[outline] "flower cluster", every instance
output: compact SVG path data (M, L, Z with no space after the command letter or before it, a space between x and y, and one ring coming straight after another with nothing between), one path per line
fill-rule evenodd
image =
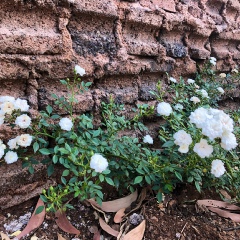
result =
M24 113L29 111L29 106L26 100L23 100L19 98L15 99L14 97L10 96L0 96L0 125L4 124L13 123L17 126L22 129L24 129L28 128L31 124L31 118L26 114ZM31 145L33 138L31 135L27 134L22 134L12 139L10 139L7 143L7 145L3 144L2 140L0 140L0 159L4 157L5 163L10 164L17 161L18 160L18 156L17 152L11 150L16 150L20 147L27 147ZM13 119L11 118L15 118L15 122ZM9 122L10 117L11 121Z
M14 97L10 96L1 96L0 99L0 125L2 125L4 123L6 115L9 115L13 113L15 109L16 110L20 110L20 112L28 112L29 108L29 106L26 100L23 100L19 98L15 99ZM24 114L22 114L16 118L15 124L21 128L25 128L29 127L31 123L31 119L28 115Z
M206 109L202 107L201 107L192 112L189 118L191 123L195 123L196 127L201 129L204 136L206 136L212 141L217 138L221 138L221 147L228 151L234 149L237 145L236 137L233 133L233 121L228 114L224 113L222 110L214 109L215 108Z
M183 153L187 153L189 150L189 145L192 143L192 139L190 134L189 134L183 130L180 130L174 134L173 137L175 139L174 143L179 146L180 146L178 150L179 152Z

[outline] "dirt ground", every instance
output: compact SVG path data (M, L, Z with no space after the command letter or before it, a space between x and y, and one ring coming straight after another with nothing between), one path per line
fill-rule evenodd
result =
M220 200L219 196L213 191L205 191L201 194L196 191L192 186L183 186L177 188L173 195L167 196L168 200L166 205L158 204L154 196L148 193L141 207L136 213L141 213L146 221L146 228L143 240L170 240L174 239L187 240L236 240L240 239L240 224L232 222L231 220L222 218L211 212L197 212L195 208L195 202L199 199L211 199ZM68 220L82 233L78 237L66 233L59 229L54 220L54 216L47 214L42 225L29 236L24 239L30 239L34 236L37 236L39 240L57 240L57 233L59 233L68 240L89 240L93 239L92 229L96 227L100 228L97 217L96 210L89 206L76 200L72 202L76 210L67 211ZM33 211L38 199L32 199L20 205L3 211L0 215L0 231L6 232L6 226L14 220L18 219L25 214ZM102 230L101 233L101 239L111 240L116 238L109 235Z

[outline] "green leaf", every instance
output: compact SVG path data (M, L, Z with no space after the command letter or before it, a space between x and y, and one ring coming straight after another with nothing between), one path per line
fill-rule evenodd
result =
M40 153L44 155L48 155L51 154L50 150L46 148L43 148L39 150Z
M166 142L161 146L164 147L171 147L175 145L176 144L172 141L168 141Z
M40 199L44 202L47 202L48 200L44 195L40 195Z
M54 170L54 166L52 164L48 166L47 171L48 176L51 176L53 174Z
M46 108L46 111L50 114L51 114L53 109L49 104Z
M195 186L199 193L201 193L201 188L199 184L199 182L195 181Z
M193 177L191 176L190 177L189 176L187 180L189 183L193 182Z
M66 151L67 149L70 153L71 152L71 148L66 142L65 145Z
M30 166L29 166L28 170L32 175L34 173L34 169L32 165Z
M51 119L59 119L61 117L59 115L55 114L51 116Z
M157 195L156 196L156 197L158 201L158 202L162 202L163 198L162 192L158 191Z
M47 144L47 141L42 138L38 138L37 140L42 143L45 144Z
M105 181L104 180L104 177L101 173L99 176L100 183L101 182Z
M63 177L61 177L61 180L64 185L66 185L67 182L65 178Z
M30 164L29 162L23 162L22 164L22 168L28 167Z
M72 177L69 181L69 183L74 183L78 180L77 179L76 177Z
M60 80L60 81L63 85L67 85L68 84L66 80Z
M145 173L141 168L137 168L136 171L139 173L144 175Z
M64 138L60 138L58 141L58 144L62 144L66 141L65 140Z
M175 171L176 172L174 172L176 177L181 181L183 181L182 177L180 173Z
M52 160L55 165L58 161L58 156L56 155L54 155L52 159Z
M70 152L64 148L59 148L59 152L61 152L61 154L68 154Z
M97 204L98 203L101 207L102 203L102 199L100 197L96 197Z
M34 142L33 147L33 148L35 154L39 148L39 146L38 142Z
M143 178L143 176L137 176L134 181L134 184L138 184L142 182Z
M39 214L44 210L44 206L40 206L36 209L35 214L35 215Z
M85 87L90 87L88 86L92 85L92 82L86 82L85 85Z
M66 170L63 171L62 176L68 176L70 172L67 168Z
M96 192L98 196L102 199L103 199L103 193L99 190L96 191Z
M149 184L151 184L151 180L149 176L146 175L145 177L145 181Z
M96 137L100 135L101 130L99 129L93 132L93 137Z
M114 183L112 179L108 177L105 177L106 182L110 185L114 186Z

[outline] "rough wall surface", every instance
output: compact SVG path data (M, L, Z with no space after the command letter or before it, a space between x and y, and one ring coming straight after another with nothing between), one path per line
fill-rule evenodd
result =
M64 94L65 89L58 85L58 80L72 75L73 69L76 63L86 69L85 80L94 82L91 91L84 96L78 96L81 102L76 108L76 112L91 111L98 112L101 100L108 98L111 93L115 96L116 101L124 103L129 106L141 101L155 101L149 92L162 77L167 70L173 76L193 76L196 70L196 64L212 56L217 58L217 69L228 71L240 64L240 5L239 0L121 0L0 0L0 95L10 95L27 99L32 108L37 111L43 108L51 99L50 94L55 92ZM41 188L48 186L51 182L47 178L43 167L39 167L34 177L30 175L17 163L10 166L0 165L0 209L14 205L38 194ZM7 138L8 132L0 126L0 138Z

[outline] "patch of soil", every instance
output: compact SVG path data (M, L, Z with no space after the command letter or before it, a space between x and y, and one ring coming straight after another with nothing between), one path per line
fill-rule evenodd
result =
M199 199L211 199L220 200L218 195L213 191L205 191L201 194L196 191L195 188L189 185L190 186L179 186L175 192L170 196L166 196L166 205L157 203L156 199L149 192L139 212L136 212L142 214L146 220L146 228L143 240L170 240L174 239L187 240L240 240L240 223L235 223L228 219L222 218L211 212L197 212L195 208L195 202ZM68 217L73 226L80 230L81 234L77 237L66 233L59 229L52 214L47 214L42 225L29 236L24 239L30 239L33 235L42 240L57 240L57 233L59 233L68 240L89 240L93 239L93 228L96 227L100 228L95 209L81 202L74 200L72 203L75 209L67 212ZM0 231L7 232L3 224L8 224L12 221L17 219L28 212L33 212L38 199L32 199L18 206L5 210L0 213ZM112 240L117 238L109 235L103 231L101 231L102 239Z

